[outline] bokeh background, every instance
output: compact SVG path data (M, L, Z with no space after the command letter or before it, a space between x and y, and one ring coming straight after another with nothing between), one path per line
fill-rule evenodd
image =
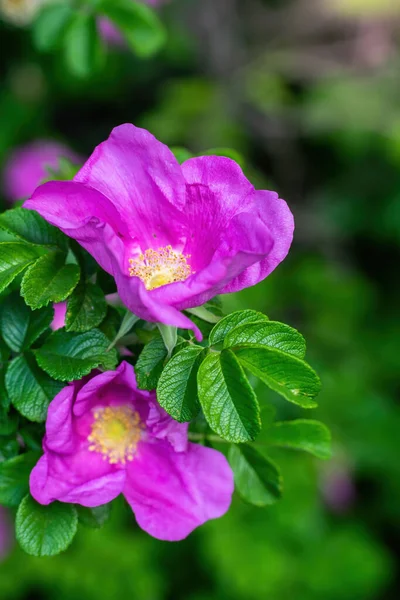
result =
M85 158L116 124L131 122L147 128L166 144L186 147L197 153L215 147L234 147L244 158L244 169L257 187L277 190L291 205L297 224L295 241L288 258L264 283L224 299L225 309L254 308L300 329L307 339L310 362L323 378L320 408L305 415L322 420L331 428L334 442L334 459L323 463L298 453L276 452L285 480L284 500L272 507L257 510L236 498L228 516L207 524L182 543L170 544L154 540L139 530L122 501L116 500L111 521L100 532L81 528L68 552L48 560L29 557L13 544L7 525L7 513L1 513L0 599L5 600L106 600L112 599L165 600L393 600L399 598L400 583L396 560L400 544L400 412L396 397L399 391L400 275L400 6L396 0L174 0L159 10L168 28L168 44L154 59L141 61L124 48L110 48L105 68L83 82L68 74L58 54L39 55L32 46L30 30L0 21L1 70L0 99L0 166L2 174L2 207L7 206L6 181L10 158L18 147L39 139L57 139ZM305 416L260 386L257 394L275 403L279 418Z

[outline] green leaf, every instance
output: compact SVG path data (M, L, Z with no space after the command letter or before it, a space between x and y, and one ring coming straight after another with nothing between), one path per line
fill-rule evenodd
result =
M107 0L99 8L103 14L109 18L117 27L132 50L138 56L144 58L152 56L162 47L165 42L166 37L164 28L156 13L149 6L130 0L114 0L110 2Z
M215 325L210 334L209 341L210 346L212 345L216 345L223 342L228 333L240 325L253 322L262 321L268 321L268 317L259 312L252 310L243 310L241 311L237 311L230 314L223 318Z
M39 349L34 351L39 366L55 379L67 382L80 379L85 375L89 374L91 370L101 365L107 370L115 368L118 360L116 350L106 351L110 341L102 332L96 329L82 334L74 333L68 333L61 329L49 336L44 345Z
M7 436L15 434L18 426L18 415L13 412L9 412L7 408L3 406L0 406L0 436Z
M63 39L66 65L71 73L80 78L86 78L95 72L102 66L105 55L98 32L95 16L82 12L75 12L74 17L69 23Z
M50 325L54 316L54 310L50 307L43 308L34 312L26 305L21 297L15 292L7 297L3 304L0 316L0 329L3 337L8 346L15 352L20 352L29 348Z
M29 477L32 470L40 456L41 452L26 452L26 453L15 457L0 463L0 504L7 506L18 506L23 497L29 492Z
M220 297L219 296L215 296L203 305L207 310L213 313L213 314L222 318L224 315L223 309L223 305Z
M63 384L52 379L38 367L32 355L27 353L25 356L20 356L14 359L10 364L7 371L5 380L6 388L12 403L19 412L29 420L37 422L43 422L46 418L48 405L63 387Z
M197 372L204 357L205 349L199 346L190 346L185 348L172 357L163 370L157 386L157 399L160 405L175 419L180 422L186 422L191 420L198 414L200 407L197 389Z
M15 279L15 277L19 274L43 254L43 248L32 246L23 243L13 242L0 242L0 293Z
M232 445L229 450L228 459L234 473L234 477L236 489L243 499L252 504L261 507L273 504L282 496L282 478L278 468L271 460L264 456L251 446L245 445L236 446Z
M267 427L271 426L274 421L276 413L275 407L270 404L262 404L260 408L260 415L263 428L259 435L257 437L257 443L262 434L266 429Z
M310 366L302 360L290 354L274 349L259 345L253 345L252 347L248 346L239 347L235 349L235 354L242 365L272 389L291 402L305 408L312 408L317 405L312 399L319 393L321 385L319 378Z
M48 505L42 505L38 503L28 494L22 501L18 509L16 517L16 536L17 540L24 551L31 555L39 557L46 556L53 556L65 550L70 545L77 531L78 520L76 508L70 504L58 502L54 502Z
M45 166L48 176L49 180L60 180L64 181L68 180L72 180L80 169L82 165L76 164L76 162L64 156L60 156L58 159L58 163L57 167Z
M23 427L19 428L18 434L22 440L25 445L27 449L42 452L42 439L44 435L44 426L40 426L38 427L37 423L31 423L27 422Z
M33 309L38 309L52 302L58 303L66 299L72 292L78 283L80 275L80 270L78 266L74 264L65 264L65 255L59 252L51 252L37 260L33 265L29 267L24 275L21 286L21 294L24 298L27 304Z
M174 349L177 343L178 335L177 328L173 326L169 326L162 323L156 323L159 330L165 345L169 357L171 356Z
M262 437L262 442L270 445L305 451L321 459L329 459L331 456L331 435L329 429L319 421L299 419L294 421L277 422L271 427L266 430Z
M0 366L2 363L6 363L10 355L10 350L1 336L0 337ZM0 326L0 330L1 332L1 328Z
M72 331L85 332L98 326L103 320L107 312L107 303L104 295L101 289L96 285L82 280L68 300L66 316L66 322L65 326L67 331Z
M102 527L106 523L110 516L111 510L111 503L100 505L100 506L90 508L79 505L76 505L78 516L79 523L87 527L97 529Z
M33 38L35 46L41 51L48 51L53 50L59 45L60 41L73 14L72 6L67 2L60 2L43 7L33 25Z
M7 241L23 242L35 245L42 245L60 249L66 251L68 247L68 238L59 230L43 219L37 212L21 208L15 208L5 212L0 215L0 239ZM3 238L6 233L7 239Z
M112 306L108 305L106 315L105 317L99 326L99 329L106 335L110 342L114 339L117 334L118 328L120 324L120 314L117 309Z
M156 388L160 376L163 369L164 363L167 357L168 353L163 340L161 337L154 337L149 343L145 345L135 365L135 372L139 389L148 390L152 390Z
M207 340L215 324L221 320L224 315L222 309L222 304L218 297L215 297L205 304L201 306L192 309L188 309L185 311L193 322L199 329L203 336L204 340ZM194 335L190 330L186 330L186 332L182 332L186 339L193 339Z
M20 445L16 439L12 439L5 437L0 437L0 463L1 463L14 457L17 456L20 449Z
M190 151L183 147L171 147L170 149L179 163L180 164L191 158L193 158L194 155Z
M5 366L0 368L0 408L2 408L7 411L9 410L10 405L10 401L7 394L5 387L5 370L6 372Z
M102 290L104 294L112 294L116 293L116 285L114 277L100 268L98 271L96 279L96 283Z
M252 345L256 344L278 349L303 359L306 351L306 345L303 336L296 330L282 323L271 321L267 321L263 320L245 324L237 327L228 333L225 338L223 344L223 348L231 348L235 346L239 346Z
M220 353L212 353L207 356L200 366L197 379L199 399L205 416L211 428L223 438L236 443L250 441L255 439L260 430L260 418L258 402L254 392L248 381L242 368L233 353L229 350L225 350Z

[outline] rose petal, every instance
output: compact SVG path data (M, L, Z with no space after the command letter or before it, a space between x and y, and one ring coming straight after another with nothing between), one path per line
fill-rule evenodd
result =
M250 213L240 213L232 218L222 237L220 244L213 256L209 265L182 282L177 282L151 291L151 297L154 302L170 304L181 310L192 307L202 305L216 295L222 292L235 278L252 265L259 262L267 256L272 246L273 241L267 228L261 220Z
M54 313L54 317L52 322L50 326L53 331L57 330L65 326L65 321L67 306L67 302L60 302L53 305Z
M41 457L31 473L30 480L30 490L33 497L41 504L48 504L53 501L58 500L63 502L76 503L90 507L97 506L109 502L121 493L125 480L125 470L110 464L102 458L101 454L82 447L72 454L60 455L47 450L45 455Z
M170 244L177 245L184 234L182 217L177 207L183 208L185 200L185 185L180 166L169 148L160 142L150 133L131 124L124 124L114 129L108 139L97 147L90 158L76 176L74 180L99 191L113 203L128 227L131 237L137 237L143 250Z
M115 371L109 371L99 374L92 378L81 388L74 405L73 410L74 417L82 417L96 406L104 405L105 406L125 404L131 404L137 412L138 411L143 422L148 418L150 400L154 400L154 393L142 390L138 390L133 366L124 360Z
M50 404L48 410L46 424L46 445L53 451L67 453L71 452L75 446L72 418L72 408L78 385L74 383L66 386L57 394Z
M161 440L167 440L173 447L175 451L180 452L186 451L188 446L188 423L180 423L169 416L167 412L154 400L149 403L149 413L146 421L146 425L151 435Z
M24 204L24 208L35 210L44 218L57 227L64 230L78 229L91 222L95 226L107 222L116 232L124 228L124 224L112 203L103 195L99 192L74 181L50 181L38 187L30 198Z
M77 240L97 261L107 272L112 272L109 255L110 251L111 241L115 237L113 247L116 248L119 244L118 255L123 260L125 251L121 239L127 236L127 230L116 209L109 200L100 193L81 184L68 181L54 181L45 184L36 189L32 197L24 203L24 208L35 210L50 223L61 229L65 234Z
M153 322L160 322L170 326L174 326L180 328L193 330L198 340L202 341L202 334L196 325L187 317L174 307L169 305L162 300L162 293L160 302L152 295L156 290L165 291L170 287L179 284L171 284L154 290L150 293L146 289L142 281L137 277L132 277L116 269L114 270L119 295L123 303L135 314L141 318Z
M187 452L176 453L168 443L141 443L136 457L127 467L127 478L123 493L135 514L139 526L151 535L162 540L175 541L183 539L194 529L208 520L222 516L229 508L233 491L233 474L224 456L220 453L212 449L189 443Z
M222 293L230 293L238 291L256 284L266 278L279 264L285 258L289 251L293 239L294 223L294 218L288 206L285 201L279 198L278 193L267 191L256 191L255 196L255 208L259 217L267 227L273 243L272 247L264 259L248 268L223 288Z
M191 255L191 263L193 270L197 271L207 265L220 242L230 221L236 214L249 210L252 206L252 196L254 188L244 175L239 165L229 158L217 156L203 156L185 161L182 165L182 171L186 181L186 195L185 214L187 218L189 232L188 239L184 252Z

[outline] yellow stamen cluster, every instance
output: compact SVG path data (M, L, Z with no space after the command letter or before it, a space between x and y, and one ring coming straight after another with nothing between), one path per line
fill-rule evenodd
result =
M111 406L95 409L93 413L94 417L91 433L88 437L90 451L102 453L104 460L108 460L109 464L115 464L120 463L125 464L126 460L131 461L133 460L137 445L141 438L143 427L139 415L128 405L122 405L120 406Z
M158 250L148 249L136 259L130 259L129 275L138 277L144 282L146 289L151 290L174 282L183 281L189 277L192 273L191 268L187 261L191 255L183 255L182 253L174 251L170 245L159 248Z

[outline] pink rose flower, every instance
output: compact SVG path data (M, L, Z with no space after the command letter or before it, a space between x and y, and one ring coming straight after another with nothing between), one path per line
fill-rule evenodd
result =
M11 202L30 197L35 189L44 179L50 177L46 168L57 169L60 158L64 157L77 164L83 163L83 159L81 157L66 146L58 142L49 140L38 140L25 146L18 148L11 156L5 165L3 173L3 185L6 196Z
M147 131L126 123L114 129L108 140L99 145L73 181L53 181L40 186L23 206L37 211L48 221L79 242L115 280L121 301L136 315L146 320L193 330L201 340L201 334L193 322L179 311L203 304L217 294L234 292L253 285L266 278L286 256L292 241L294 224L292 215L286 203L274 192L256 190L233 160L219 156L206 156L190 159L180 165L170 150Z
M93 375L70 384L57 395L49 406L43 447L44 453L31 473L30 482L31 495L40 503L47 504L55 500L92 507L107 503L122 493L131 507L141 528L156 538L172 541L183 539L194 529L208 520L222 516L229 508L233 491L233 474L225 457L215 450L188 442L186 425L174 421L157 403L155 393L138 390L133 367L123 361L117 370Z

